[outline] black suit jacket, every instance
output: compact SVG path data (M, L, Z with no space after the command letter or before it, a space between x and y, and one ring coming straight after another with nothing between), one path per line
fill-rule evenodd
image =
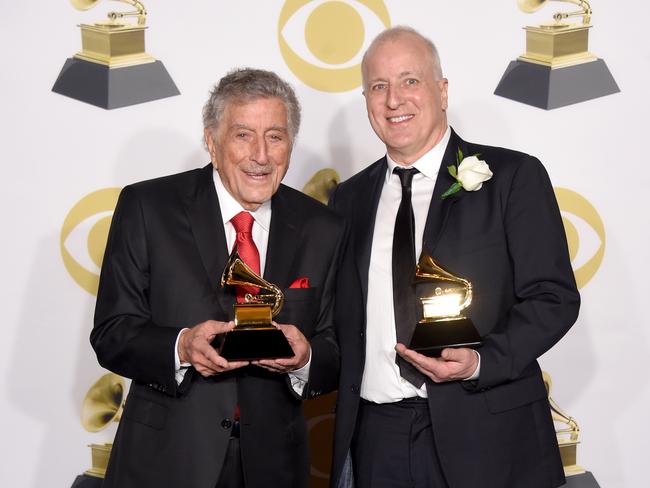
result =
M122 488L168 487L213 488L217 482L228 442L233 411L238 403L241 411L241 449L247 488L266 486L305 487L308 479L308 444L301 400L290 387L288 377L251 366L231 373L205 379L191 367L179 387L174 379L174 346L179 331L209 319L227 321L233 318L234 290L220 288L219 280L228 256L219 205L212 178L212 165L204 168L124 187L115 210L103 264L91 340L101 366L133 380L116 437L104 486ZM310 341L312 352L310 375L304 396L310 397L335 389L338 374L339 354L333 331L333 304L335 279L344 240L344 221L320 203L282 184L272 199L272 214L264 278L285 290L285 304L276 321L296 325ZM310 289L286 289L298 277L308 277Z
M559 486L564 479L546 393L537 359L565 334L578 316L579 298L569 260L564 230L551 183L541 163L531 156L510 150L467 143L452 132L441 166L430 205L423 241L423 249L455 274L471 281L474 287L474 299L470 308L464 311L473 321L483 338L480 378L474 382L426 383L436 446L446 478L451 488L524 487L528 488ZM366 311L369 263L376 210L387 168L386 158L382 158L338 187L329 204L348 219L351 236L339 277L335 320L341 349L341 375L338 398L331 486L337 486L355 427L364 362L365 349ZM495 175L477 192L462 191L442 201L440 195L454 182L446 168L454 164L458 147L468 156L479 152Z

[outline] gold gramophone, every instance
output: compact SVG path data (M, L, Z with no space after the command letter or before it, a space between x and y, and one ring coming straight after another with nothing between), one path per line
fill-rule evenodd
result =
M265 280L249 267L240 257L235 249L230 255L220 281L221 286L243 286L260 288L268 293L252 294L247 292L244 303L234 303L234 314L235 328L222 338L218 337L213 345L219 349L219 354L228 360L248 360L292 357L294 353L282 331L272 324L273 319L280 311L284 302L284 296L281 290L275 285Z
M81 24L82 49L72 57L67 59L51 91L106 109L112 109L172 96L180 94L178 89L161 62L145 52L146 10L142 2L135 0L111 0L121 2L135 8L131 11L109 11L107 20L90 24ZM73 7L79 10L88 10L98 5L103 0L69 0ZM126 21L130 17L136 17L136 22Z
M76 54L75 58L97 63L112 67L116 67L155 62L153 57L145 53L145 39L144 35L146 18L147 13L143 4L136 0L113 0L128 4L134 7L136 11L126 12L111 11L107 14L108 21L80 25L82 37L82 51ZM96 6L102 0L70 0L71 4L78 10L87 10ZM124 21L125 17L137 17L137 24Z
M546 388L551 409L551 413L553 421L567 426L556 430L556 434L564 471L566 476L570 476L584 473L587 471L577 464L577 444L579 444L579 434L580 430L575 420L571 417L562 411L555 401L550 396L552 385L552 381L550 375L544 371L543 376L544 383Z
M325 168L316 172L304 186L302 192L306 194L326 205L332 192L340 182L340 177L337 171L332 168Z
M538 26L526 26L526 52L518 58L523 61L544 65L553 68L574 65L597 60L596 56L588 52L588 32L591 27L590 21L592 10L588 2L583 0L518 0L518 5L521 10L527 13L532 13L542 8L547 1L559 1L577 5L582 9L571 12L558 12L553 15L554 22L544 23ZM582 16L582 23L569 23L563 21L567 18Z
M439 356L442 349L449 347L479 347L481 343L481 338L471 320L460 313L471 305L473 294L472 284L467 280L457 276L446 270L430 256L423 253L416 267L416 289L420 288L419 297L422 307L422 318L416 325L411 343L410 348L428 356Z
M112 422L119 422L123 408L126 391L126 387L123 378L113 373L107 373L92 385L88 391L83 401L81 415L82 426L89 432L97 432L105 428ZM112 446L111 442L102 444L91 444L92 467L83 474L101 478L105 476L107 466Z

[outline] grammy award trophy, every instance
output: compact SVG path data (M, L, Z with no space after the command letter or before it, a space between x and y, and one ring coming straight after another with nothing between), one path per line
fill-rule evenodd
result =
M526 27L526 52L508 66L494 93L497 95L547 110L581 102L615 93L620 91L612 75L604 61L588 51L588 35L591 28L592 8L586 0L518 0L519 9L529 14L540 9L549 1L556 1L577 5L579 10L568 12L558 12L554 14L553 21ZM565 20L571 17L582 17L582 22L570 23Z
M235 328L221 337L217 337L212 344L218 350L220 355L229 361L265 359L292 357L294 353L282 331L272 323L273 317L279 313L284 302L284 296L279 287L265 280L252 270L240 257L235 249L230 256L221 278L220 283L222 287L235 285L259 288L267 293L254 294L246 293L243 303L234 303L234 314Z
M470 347L475 348L481 345L481 338L470 318L464 316L461 312L470 306L473 296L473 291L471 282L455 275L445 269L430 256L423 253L416 267L416 288L422 307L422 318L416 325L409 348L425 355L435 357L439 356L442 350L449 347Z
M81 24L82 50L66 61L51 91L106 109L117 108L177 95L179 91L162 63L145 52L145 25L147 13L143 4L137 0L112 0L128 4L136 9L134 11L124 12L113 11L108 13L108 20L91 24ZM69 0L77 10L87 10L96 6L102 0ZM125 21L126 17L134 17L138 20L134 23Z

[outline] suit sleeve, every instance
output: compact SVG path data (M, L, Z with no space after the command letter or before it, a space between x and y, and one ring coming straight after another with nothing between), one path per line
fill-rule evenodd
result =
M340 354L334 327L334 307L337 275L340 265L345 244L348 236L347 227L342 222L339 228L339 234L329 270L323 284L323 290L321 298L321 304L315 333L310 340L310 344L312 352L309 380L303 391L303 398L310 398L333 391L337 388L340 363Z
M149 258L146 225L141 203L133 187L126 187L120 195L112 221L102 267L93 327L90 340L101 366L117 374L149 385L158 390L176 396L178 390L174 375L174 344L181 329L159 326L152 322L149 300Z
M484 346L480 349L481 359L481 373L475 388L485 389L517 378L567 332L577 318L580 300L569 258L564 228L551 183L545 170L537 159L530 157L519 165L512 178L504 209L503 219L511 265L516 300L509 312L484 339Z

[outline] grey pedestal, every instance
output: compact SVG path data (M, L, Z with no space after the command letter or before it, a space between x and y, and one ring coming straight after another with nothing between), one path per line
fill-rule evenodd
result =
M592 473L587 471L587 472L577 475L570 476L566 478L566 483L562 488L600 488L600 486L595 479Z
M72 488L100 488L103 482L103 478L100 478L83 474L78 476L77 476L71 487Z
M181 94L161 61L111 69L103 65L75 58L68 58L65 63L51 91L106 109L111 109L133 105Z
M496 89L495 94L506 98L547 110L581 102L616 93L620 91L611 73L601 58L591 62L565 67L553 69L549 67L517 60L510 63Z

